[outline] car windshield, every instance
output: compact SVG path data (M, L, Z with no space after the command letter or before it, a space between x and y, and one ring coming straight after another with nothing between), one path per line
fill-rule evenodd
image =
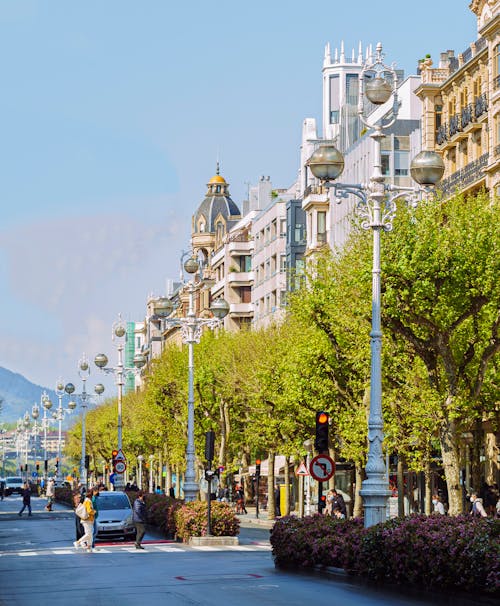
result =
M21 483L23 482L21 477L7 477L6 481L10 483Z
M111 510L126 509L130 509L130 503L126 495L118 495L102 496L102 495L98 497L98 510Z

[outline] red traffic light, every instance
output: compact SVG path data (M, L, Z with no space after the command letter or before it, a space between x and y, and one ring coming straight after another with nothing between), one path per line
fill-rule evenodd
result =
M320 499L322 502L326 502L326 497L325 495L321 495Z
M260 459L256 459L256 465L260 465L261 464L261 460Z
M112 457L115 458L118 454L118 450L113 450L112 453Z
M319 424L323 424L328 423L329 418L328 414L324 412L320 412L318 415L317 421Z

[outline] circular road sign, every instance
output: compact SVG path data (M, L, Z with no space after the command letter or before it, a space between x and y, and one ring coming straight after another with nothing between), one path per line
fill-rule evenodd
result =
M321 454L314 457L311 461L309 470L312 477L319 482L327 481L334 475L335 471L335 464L331 457L325 454Z
M125 462L123 461L117 461L115 465L115 472L119 474L123 474L125 472L126 468L127 467Z

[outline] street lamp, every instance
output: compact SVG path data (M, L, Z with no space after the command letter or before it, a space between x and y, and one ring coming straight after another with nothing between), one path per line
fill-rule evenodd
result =
M143 455L138 455L137 457L139 464L139 476L138 481L139 479L138 486L138 487L141 491L142 489L142 463L144 459Z
M74 393L74 389L70 391L73 397L79 397L81 402L82 414L81 445L80 476L80 480L83 485L87 486L87 468L85 464L86 460L86 414L88 402L92 400L94 396L86 391L86 382L90 374L90 365L84 353L78 363L78 373L83 384L82 391L81 393ZM104 392L104 386L100 383L94 388L96 398ZM67 392L68 384L65 389Z
M381 141L386 136L382 131L393 125L397 118L398 109L397 88L397 76L394 68L383 64L382 44L378 43L374 60L368 58L359 76L360 97L358 111L361 121L371 130L370 137L374 140L375 152L373 172L368 185L353 185L337 183L326 183L327 187L333 187L337 201L352 195L358 198L356 209L362 219L362 228L373 230L372 305L370 396L370 411L368 423L368 458L366 468L367 479L363 483L362 494L365 510L365 526L369 527L386 519L387 500L389 496L382 449L383 435L381 369L381 344L382 338L380 312L381 286L380 281L380 235L382 230L390 232L396 209L396 199L405 198L412 205L416 205L420 192L429 191L441 178L444 172L444 163L439 154L431 151L422 151L413 160L410 168L411 176L421 187L402 187L385 184L382 173L381 152ZM341 175L344 167L344 157L333 145L318 147L307 163L314 176L325 182L333 181ZM365 116L364 95L372 104L381 105L393 98L392 118L384 125L381 120L374 122ZM385 79L389 73L392 80Z
M146 363L146 359L144 355L139 353L134 356L134 367L125 367L123 361L123 355L126 339L126 328L120 314L118 320L113 324L112 331L112 340L115 344L118 354L118 364L114 367L107 367L108 361L108 357L102 353L96 355L94 361L97 367L106 373L115 375L118 392L118 442L117 447L119 454L123 456L122 443L122 406L123 388L126 376L130 374L139 374L141 369ZM123 473L116 473L114 485L116 490L123 490L124 486L124 480ZM127 462L123 458L122 462Z
M38 472L39 472L38 454L38 437L42 428L38 424L38 420L40 413L39 405L35 403L32 408L31 415L34 421L32 430L32 434L34 439L34 458L36 478L36 482L39 482Z
M62 464L61 457L62 435L62 422L64 415L72 412L76 407L76 403L72 400L69 401L67 409L63 408L62 399L65 394L71 395L75 390L74 384L70 383L64 386L63 382L59 379L56 384L55 391L58 398L58 407L52 414L53 418L58 421L58 447L57 452L56 475L56 480L60 480L60 476Z
M310 517L311 513L311 487L310 476L308 472L308 475L304 476L306 498L305 515ZM303 442L304 449L305 448L307 453L306 457L306 464L307 470L309 473L310 463L310 457L312 453L313 448L313 444L312 440L308 439Z
M195 471L194 420L194 363L193 346L200 341L203 326L213 329L221 325L223 319L229 311L229 305L222 297L212 301L210 309L214 317L210 318L197 318L194 309L194 297L195 287L194 279L187 282L189 298L189 305L186 317L167 317L173 312L173 305L169 298L161 297L154 303L154 313L164 319L165 324L170 327L181 327L182 341L188 345L188 414L186 460L186 469L184 485L184 497L186 502L195 501L199 488L196 480ZM189 274L193 275L197 273L199 265L196 259L190 257L184 264L184 270Z
M149 458L149 467L150 465L149 474L149 492L153 494L153 467L154 455L150 455Z
M44 434L44 444L43 448L44 458L44 480L46 484L47 478L48 465L47 452L47 429L49 428L50 424L49 418L47 417L47 413L53 405L47 393L44 391L41 395L41 402L43 409L42 427Z

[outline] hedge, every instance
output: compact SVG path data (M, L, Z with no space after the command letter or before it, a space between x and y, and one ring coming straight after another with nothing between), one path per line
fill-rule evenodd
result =
M350 574L380 582L436 590L460 590L496 594L500 594L500 520L460 516L456 517L435 515L429 516L417 514L404 518L399 518L365 529L361 520L337 520L330 517L317 515L304 518L286 517L277 521L271 532L271 543L276 567L302 567L331 566L341 568Z

